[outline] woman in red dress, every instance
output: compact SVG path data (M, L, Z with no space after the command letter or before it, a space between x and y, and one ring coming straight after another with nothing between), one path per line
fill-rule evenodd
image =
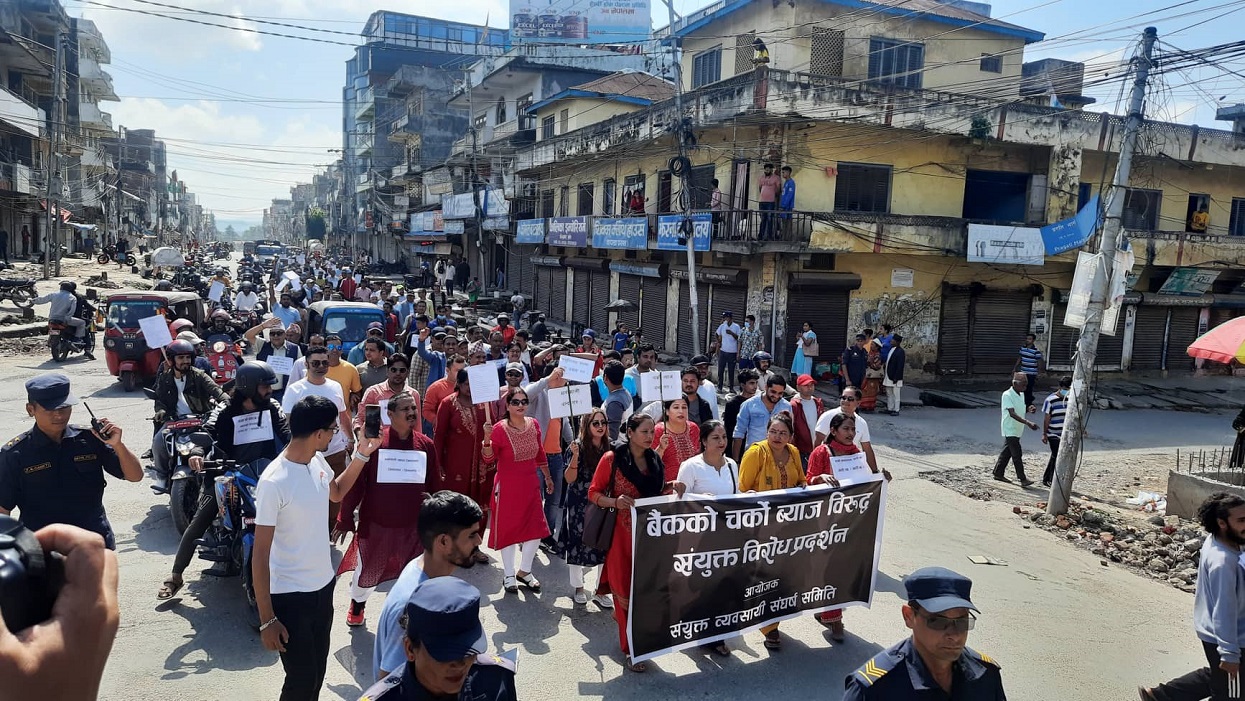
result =
M526 416L529 399L522 387L514 387L505 395L506 417L492 426L491 437L486 437L482 449L483 460L496 466L496 476L491 503L493 521L489 530L489 548L500 551L504 572L503 587L507 593L517 593L519 583L537 593L542 585L531 572L540 541L551 534L544 516L541 479L537 477L537 469L543 477L543 488L552 495L554 486L550 474L539 425L535 420ZM517 573L515 567L515 554L521 550L521 559Z
M456 392L442 399L437 409L437 420L434 432L434 443L439 470L433 492L446 489L469 496L483 511L482 530L489 520L489 505L493 484L493 466L486 464L482 457L482 445L487 437L484 405L472 405L466 369L460 369L456 378ZM476 558L477 562L488 562L487 556L477 551Z
M698 426L688 421L688 404L685 398L681 397L665 403L665 421L656 425L654 435L658 453L664 466L666 481L675 481L679 469L683 462L700 453L700 432Z
M625 439L600 459L589 489L589 500L601 508L617 510L616 522L601 578L599 593L611 593L615 605L613 611L618 627L622 652L629 657L626 631L632 572L632 508L636 499L657 496L670 490L684 492L681 483L666 481L661 459L652 448L655 428L652 417L637 412L627 420ZM627 661L627 668L635 672L646 672L646 664Z

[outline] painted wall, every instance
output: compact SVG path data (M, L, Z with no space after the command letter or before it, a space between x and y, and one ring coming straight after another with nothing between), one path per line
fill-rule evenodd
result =
M639 111L648 108L639 105L602 99L578 98L574 99L562 100L536 111L537 140L543 140L544 136L540 126L545 118L551 116L555 118L555 134L559 135L564 133L560 116L563 110L569 111L566 131L573 131L610 118L617 115Z

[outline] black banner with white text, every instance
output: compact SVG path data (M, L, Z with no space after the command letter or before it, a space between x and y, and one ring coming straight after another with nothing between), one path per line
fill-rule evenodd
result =
M881 479L838 488L823 486L706 498L687 495L681 500L671 496L637 500L634 512L632 585L628 622L628 636L632 658L640 661L688 647L720 640L795 616L871 603L880 552L887 485Z

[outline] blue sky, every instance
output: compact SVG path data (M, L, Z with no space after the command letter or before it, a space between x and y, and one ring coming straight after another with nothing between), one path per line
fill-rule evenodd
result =
M181 17L350 42L351 36L311 33L251 23L239 18L265 19L342 32L359 32L371 11L385 9L495 26L506 24L506 0L457 0L452 3L432 3L427 0L396 0L380 5L349 0L167 0L168 4L232 15L235 19L220 19L123 0L63 0L71 14L89 17L98 24L114 56L110 68L121 102L103 104L117 126L155 129L168 143L170 165L222 222L257 223L271 198L288 196L289 187L336 158L328 149L340 148L340 93L350 48L209 27L112 8L127 7ZM1184 50L1239 40L1245 2L1193 0L1163 11L1177 1L1001 0L993 4L993 17L1045 32L1047 41L1028 47L1025 60L1055 56L1089 63L1089 77L1120 73L1119 61L1131 51L1143 26L1156 24L1161 38ZM1152 118L1224 128L1228 125L1214 121L1214 105L1245 101L1245 64L1232 64L1239 76L1208 67L1162 77L1146 112ZM1090 92L1099 100L1091 109L1117 111L1118 84ZM676 10L686 13L706 4L701 1L677 0ZM665 26L665 5L654 4L654 26Z

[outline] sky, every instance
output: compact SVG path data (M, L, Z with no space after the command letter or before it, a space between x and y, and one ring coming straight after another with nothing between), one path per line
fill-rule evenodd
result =
M229 15L224 19L132 0L63 0L69 13L95 20L111 49L112 63L109 67L120 101L101 105L118 127L154 129L167 143L169 164L198 196L201 204L216 213L220 227L257 225L272 198L289 197L289 188L336 159L341 145L341 92L350 47L262 35L237 29L259 29L357 44L357 35L372 12L382 9L500 27L507 25L507 0L459 0L445 4L419 0L391 0L382 5L354 0L160 0L165 4ZM1046 33L1047 40L1026 48L1025 61L1051 57L1087 62L1087 80L1122 74L1120 62L1133 51L1143 26L1156 25L1161 40L1186 50L1239 40L1245 0L999 0L993 4L993 17ZM1245 102L1245 64L1237 62L1224 69L1205 66L1182 73L1167 73L1156 80L1146 111L1149 118L1227 128L1227 123L1214 121L1215 106ZM1122 112L1120 84L1113 82L1086 92L1097 98L1093 111ZM676 12L690 12L707 4L701 0L676 0ZM300 25L326 31L318 32L257 24L254 19ZM666 6L654 1L654 28L666 25ZM229 25L235 29L209 27L173 18L194 19ZM140 14L119 8L138 9L166 16Z

